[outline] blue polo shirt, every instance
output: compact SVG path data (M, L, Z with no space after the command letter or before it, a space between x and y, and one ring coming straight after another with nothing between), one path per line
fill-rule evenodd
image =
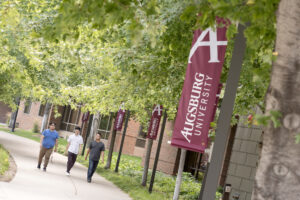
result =
M56 139L60 138L59 137L58 133L55 131L57 130L51 131L48 129L47 129L43 131L42 135L44 135L44 140L43 138L42 146L48 149L51 148L53 148L56 142Z

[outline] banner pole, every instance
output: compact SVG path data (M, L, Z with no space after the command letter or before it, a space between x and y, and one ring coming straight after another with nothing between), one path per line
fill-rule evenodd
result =
M207 171L207 177L203 186L203 193L199 196L199 200L210 200L215 199L215 194L217 189L218 183L224 157L224 154L226 147L227 140L229 132L230 123L232 116L233 108L241 70L244 55L246 47L246 39L244 36L244 31L246 26L239 24L238 29L238 33L236 36L232 58L231 66L230 67L226 84L225 94L222 102L220 114L217 126L215 144L212 153L212 160Z
M180 188L182 179L182 175L184 168L185 161L186 157L186 154L187 150L185 149L181 149L181 153L179 166L177 175L175 188L173 198L173 200L178 200L179 198Z
M160 135L158 143L157 152L156 150L156 155L153 167L151 179L149 189L149 193L151 193L153 189L153 187L156 171L159 158L160 151L163 137L167 118L167 111L165 108L163 122L161 129Z
M130 116L130 110L127 111L126 121L125 119L125 124L122 136L120 147L118 156L117 161L115 168L115 172L118 172L119 165L121 157L123 146L125 138L126 133L127 131L128 123Z

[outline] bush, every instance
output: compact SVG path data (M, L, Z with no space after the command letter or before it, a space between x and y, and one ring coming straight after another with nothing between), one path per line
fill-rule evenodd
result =
M12 118L8 117L7 116L6 125L9 126L10 120Z
M39 130L39 126L37 122L35 122L34 125L32 132L35 133L39 133L40 129Z

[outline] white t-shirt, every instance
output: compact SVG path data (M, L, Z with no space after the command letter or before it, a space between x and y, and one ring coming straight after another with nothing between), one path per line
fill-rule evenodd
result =
M68 140L67 140L70 145L68 149L69 152L76 154L78 154L80 145L83 144L83 140L81 135L77 135L77 137L74 133L73 135L69 136Z

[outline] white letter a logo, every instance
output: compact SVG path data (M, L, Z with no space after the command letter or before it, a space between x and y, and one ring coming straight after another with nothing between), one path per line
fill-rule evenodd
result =
M215 32L210 28L209 28L205 30L204 30L198 38L197 40L190 51L188 64L189 63L191 63L191 57L192 57L199 46L209 46L210 48L210 60L207 62L212 63L216 63L220 62L218 59L218 46L225 46L227 45L227 41L217 41L217 33ZM203 41L203 40L209 31L209 41Z

